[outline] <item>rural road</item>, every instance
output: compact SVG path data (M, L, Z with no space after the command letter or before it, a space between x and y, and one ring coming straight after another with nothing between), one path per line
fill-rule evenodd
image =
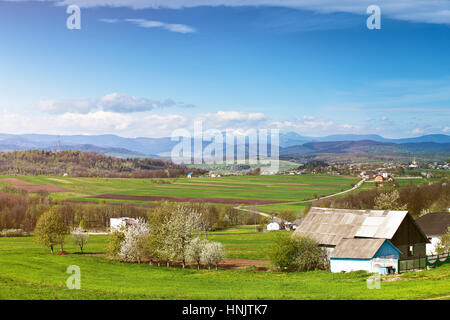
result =
M298 202L292 202L288 204L305 203L306 203L315 201L330 198L339 195L347 193L355 190L361 186L366 180L365 179L361 179L356 185L349 189L333 194L325 196L315 199L306 200Z
M347 193L356 190L367 180L363 179L356 184L352 188L333 194L325 196L315 199L305 200L297 202L293 202L285 203L286 204L295 204L306 203L329 198L339 195ZM251 213L255 213L265 217L271 218L272 216L269 214L255 210L247 209L240 207L234 207L235 209ZM275 217L273 218L274 222L283 222L283 220L279 218Z

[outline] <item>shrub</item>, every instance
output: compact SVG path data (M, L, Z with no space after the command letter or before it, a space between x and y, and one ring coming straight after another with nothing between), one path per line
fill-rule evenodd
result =
M122 242L124 241L125 237L123 232L114 232L109 236L109 240L108 245L106 250L108 255L111 257L116 258L118 257L121 249Z
M0 237L22 237L27 235L27 234L24 230L20 229L5 229L0 232Z
M436 251L439 255L440 254L447 252L450 252L450 227L448 227L448 230L446 234L442 235L441 240L436 249Z
M307 271L325 268L326 254L325 250L319 247L317 242L313 239L309 237L299 236L292 236L290 237L284 235L277 237L269 253L273 265L278 269L282 271Z
M281 219L289 222L293 222L295 219L295 215L293 211L289 210L285 210L281 212L280 212L278 216Z

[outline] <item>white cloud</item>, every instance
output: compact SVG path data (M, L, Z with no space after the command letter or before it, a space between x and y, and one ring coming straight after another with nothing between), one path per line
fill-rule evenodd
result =
M421 128L416 128L411 132L414 134L423 134L424 132L425 131Z
M171 99L167 99L163 101L153 100L146 98L138 98L124 94L112 93L97 99L64 100L42 100L38 102L38 107L41 111L52 114L73 113L87 113L95 111L102 111L122 113L144 112L152 110L156 108L171 107L193 107L193 105L175 101Z
M197 31L193 28L189 26L181 24L170 24L159 21L140 19L126 19L125 21L132 23L140 27L145 28L162 28L169 31L173 32L182 33L192 33Z
M102 22L109 23L113 24L111 23L117 23L121 21L119 19L103 18L104 19L98 19Z
M366 15L366 10L368 6L374 4L374 0L342 0L338 1L334 0L53 0L61 5L77 4L82 7L95 7L99 6L120 7L130 7L135 9L154 8L166 8L177 9L189 7L208 6L212 7L221 6L228 6L232 7L245 6L266 6L283 7L307 10L319 13L349 13L361 15ZM382 15L390 18L407 21L431 23L444 24L450 24L450 0L379 0L375 3L381 7Z
M450 127L448 126L447 126L443 128L442 132L446 133L450 133Z

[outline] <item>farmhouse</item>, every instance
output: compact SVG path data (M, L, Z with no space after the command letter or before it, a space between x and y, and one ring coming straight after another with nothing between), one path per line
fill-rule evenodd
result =
M399 250L399 258L412 257L424 257L426 254L425 246L429 241L423 232L414 221L407 211L369 210L337 209L313 207L293 234L306 235L310 236L317 240L319 245L327 249L328 257L334 257L337 259L333 254L334 250L338 250L337 254L341 252L342 239L374 239L387 240ZM368 253L364 251L364 254L359 257L352 256L353 259L367 259ZM365 243L364 242L350 242L352 246ZM376 256L377 251L371 252Z
M391 273L397 269L399 256L401 253L389 240L383 239L376 239L355 238L351 239L341 239L336 247L331 254L330 259L330 272L348 272L360 270L366 270L369 272L377 272L381 274Z
M377 175L374 179L375 182L383 182L384 180L383 176L379 175Z
M436 249L439 244L441 240L442 235L447 233L450 226L450 212L441 212L439 213L429 213L420 217L416 221L417 225L422 229L428 238L428 240L431 242L426 244L426 253L429 255L436 254Z

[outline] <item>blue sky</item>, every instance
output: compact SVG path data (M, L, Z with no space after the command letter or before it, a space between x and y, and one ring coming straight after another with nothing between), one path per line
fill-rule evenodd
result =
M192 128L194 120L204 120L204 127L221 129L276 128L305 135L321 136L340 133L379 134L386 137L407 137L433 133L450 134L450 1L430 1L426 8L421 1L411 0L370 1L360 0L289 0L205 1L170 0L0 1L0 132L15 133L93 134L113 133L123 136L168 136L176 128ZM378 4L382 12L382 30L368 30L366 26L368 4ZM81 6L81 30L66 29L67 5L74 3Z

